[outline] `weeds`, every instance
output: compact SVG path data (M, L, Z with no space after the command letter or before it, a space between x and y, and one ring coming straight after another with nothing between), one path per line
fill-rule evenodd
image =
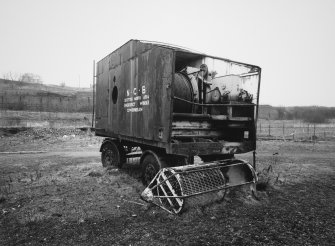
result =
M10 175L9 174L7 178L1 178L0 183L0 203L1 203L5 202L9 195L10 194L12 193L13 189L13 181Z
M268 166L263 168L258 174L259 181L257 182L256 189L259 191L264 191L268 189L271 184L276 184L282 182L281 178L281 174L280 172L276 173L275 174L274 167L276 167L279 161L279 154L280 153L276 152L272 154L272 155L270 163Z

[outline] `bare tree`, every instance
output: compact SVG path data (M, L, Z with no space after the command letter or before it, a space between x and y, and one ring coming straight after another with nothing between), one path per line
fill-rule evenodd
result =
M280 120L284 120L286 115L286 111L285 107L281 106L277 108L278 118Z
M41 76L36 74L30 73L24 73L21 77L21 81L29 83L36 83L43 84L43 82Z
M43 81L40 75L32 73L23 73L25 74L14 73L10 71L11 72L4 73L2 76L3 79L13 81L25 82L30 83L34 83L43 84Z
M3 77L2 75L3 79L7 80L16 81L22 81L21 78L22 80L22 75L17 73L14 73L10 71L11 72L8 72L4 74L3 73Z

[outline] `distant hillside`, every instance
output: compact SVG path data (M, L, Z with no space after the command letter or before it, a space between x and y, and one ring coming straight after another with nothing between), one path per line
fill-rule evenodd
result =
M262 119L278 119L278 112L277 108L269 105L260 105L259 108L259 118Z
M331 119L335 119L335 107L310 106L306 106L284 107L275 107L268 105L260 105L259 112L259 119L286 120L300 120L311 123L325 123Z
M42 111L49 112L92 112L92 89L88 88L78 88L57 86L23 82L0 79L0 109L17 110Z
M30 83L0 79L0 109L13 110L21 110L43 112L92 112L93 101L92 88L81 88L67 87L52 85L46 85L35 83ZM327 121L328 119L335 118L335 108L321 107L314 106L306 107L275 107L268 105L260 105L259 112L259 119L282 120L287 120L296 119L314 123L322 123Z

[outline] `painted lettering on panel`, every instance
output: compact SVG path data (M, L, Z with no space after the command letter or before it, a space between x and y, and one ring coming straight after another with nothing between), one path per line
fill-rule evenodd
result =
M144 84L139 88L127 89L126 92L126 96L124 100L124 108L126 108L128 113L137 112L142 112L144 107L148 105L149 105L149 97L147 89Z

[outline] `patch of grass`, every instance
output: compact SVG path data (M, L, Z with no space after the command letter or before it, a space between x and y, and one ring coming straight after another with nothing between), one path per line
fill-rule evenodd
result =
M130 165L120 170L116 169L109 170L102 168L98 151L94 156L84 156L83 150L75 155L51 154L30 155L0 156L0 161L5 172L12 173L12 190L5 202L0 204L0 245L56 245L60 244L77 245L168 245L252 245L315 245L319 244L332 245L335 225L332 216L334 208L334 179L333 150L335 144L321 143L314 146L310 144L302 143L267 141L259 144L258 160L259 188L266 191L258 191L259 200L253 200L247 186L239 187L229 190L222 201L214 202L208 206L191 208L179 216L171 215L156 206L142 206L139 194L144 188L135 174L136 169ZM19 183L18 177L28 179ZM42 172L37 175L36 170Z
M282 184L286 181L282 179L281 174L278 167L280 164L280 157L278 152L274 152L270 160L269 164L262 169L257 173L258 179L258 181L256 185L256 190L259 191L267 191L271 186L279 184Z
M259 191L265 191L267 190L269 186L268 182L267 182L261 181L263 182L258 182L256 185L256 190Z
M0 180L0 204L5 202L9 195L10 194L12 193L13 189L13 184L12 186L13 181L10 175L6 176L8 177L2 177Z
M104 175L102 173L98 171L93 170L89 172L88 172L87 176L94 177L101 177Z

